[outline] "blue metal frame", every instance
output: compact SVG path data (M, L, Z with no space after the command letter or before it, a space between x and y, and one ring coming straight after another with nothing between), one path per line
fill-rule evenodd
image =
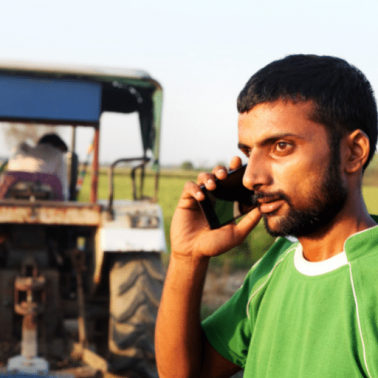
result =
M101 84L94 82L62 79L14 76L0 74L0 118L5 119L52 121L65 123L71 121L89 123L98 123L101 111Z

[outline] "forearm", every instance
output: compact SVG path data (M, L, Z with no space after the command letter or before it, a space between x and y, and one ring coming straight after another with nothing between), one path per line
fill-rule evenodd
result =
M199 377L202 364L203 351L200 323L200 308L202 292L209 260L208 258L194 259L188 256L183 257L172 254L167 274L158 316L155 335L156 355L160 378L176 377Z

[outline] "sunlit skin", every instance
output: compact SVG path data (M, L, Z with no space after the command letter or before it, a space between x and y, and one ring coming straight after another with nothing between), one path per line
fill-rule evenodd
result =
M295 102L279 100L275 102L259 104L246 113L240 114L238 123L239 137L239 148L248 157L248 164L242 184L257 193L270 194L280 191L286 194L291 200L293 207L305 209L308 204L309 194L319 189L319 184L331 157L331 151L328 141L326 128L310 119L313 109L312 102ZM348 199L343 209L327 226L321 233L299 238L304 248L305 257L312 261L318 261L323 260L343 251L343 244L346 238L355 232L375 224L367 214L358 188L360 176L356 171L351 172L342 158L341 169L341 178L348 189ZM274 197L260 199L259 209L266 218L270 228L274 230L278 225L280 220L288 214L289 204L285 201ZM350 144L349 134L341 141L341 152L347 158L352 153L351 148L356 148L355 144ZM315 247L310 243L316 239Z

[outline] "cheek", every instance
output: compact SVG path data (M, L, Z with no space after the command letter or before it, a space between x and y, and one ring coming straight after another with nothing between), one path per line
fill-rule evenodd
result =
M322 180L328 161L327 162L320 158L320 161L312 162L305 159L299 159L286 164L277 164L274 168L274 184L277 189L282 191L293 199L298 198L305 197L313 191L317 189Z

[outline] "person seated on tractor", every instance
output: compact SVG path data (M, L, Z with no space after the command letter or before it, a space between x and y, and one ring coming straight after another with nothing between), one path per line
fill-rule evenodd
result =
M42 136L34 147L24 142L17 147L15 152L8 162L7 171L33 172L54 174L61 181L64 199L68 200L68 193L67 170L65 158L65 153L69 150L66 144L56 133L50 133Z

